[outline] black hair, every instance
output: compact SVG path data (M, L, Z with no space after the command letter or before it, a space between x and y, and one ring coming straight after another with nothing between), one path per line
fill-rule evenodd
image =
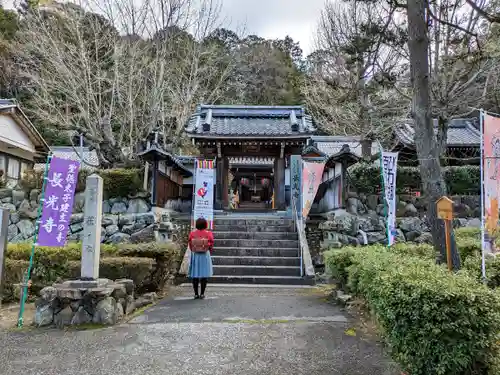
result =
M202 218L198 218L196 221L195 226L197 230L203 230L207 229L208 225L206 219Z

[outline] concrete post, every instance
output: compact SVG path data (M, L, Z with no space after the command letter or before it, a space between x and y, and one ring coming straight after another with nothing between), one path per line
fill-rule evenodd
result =
M81 280L97 280L99 276L100 247L101 237L102 202L103 202L103 180L100 176L93 174L87 178L86 183L84 219L84 234L82 247Z

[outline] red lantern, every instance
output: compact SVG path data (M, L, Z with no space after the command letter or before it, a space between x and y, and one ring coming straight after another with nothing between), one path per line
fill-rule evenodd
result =
M261 182L262 186L266 187L269 186L270 180L267 178L262 178Z
M249 186L250 182L248 178L241 178L240 180L240 184L243 186Z

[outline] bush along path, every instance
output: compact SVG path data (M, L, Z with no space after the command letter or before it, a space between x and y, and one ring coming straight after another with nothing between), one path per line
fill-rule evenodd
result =
M500 294L494 288L498 285L500 264L494 257L488 261L489 288L480 282L480 260L478 253L477 231L469 229L457 232L457 244L466 264L465 269L455 274L448 272L444 266L436 265L434 251L430 245L399 244L389 249L383 246L351 247L330 251L325 254L327 267L342 289L365 300L377 323L395 361L399 363L408 375L420 375L437 374L441 375L500 374L499 342L500 338Z

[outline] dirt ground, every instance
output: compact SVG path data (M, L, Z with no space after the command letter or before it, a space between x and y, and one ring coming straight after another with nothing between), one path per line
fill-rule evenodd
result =
M0 330L10 329L16 327L18 319L19 309L19 304L7 304L0 307ZM23 315L25 325L29 325L33 322L35 311L35 307L34 303L26 303L25 308L24 317Z

